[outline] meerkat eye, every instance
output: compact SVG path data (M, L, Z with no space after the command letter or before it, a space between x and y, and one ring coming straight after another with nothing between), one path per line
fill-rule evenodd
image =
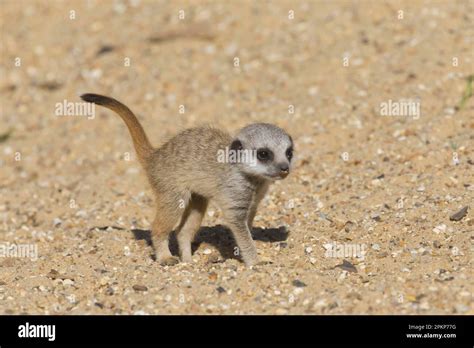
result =
M293 150L292 148L288 148L286 152L286 157L289 159L287 160L291 160L293 156Z
M272 160L273 156L273 153L269 150L265 148L263 148L257 150L257 157L260 161L264 162Z

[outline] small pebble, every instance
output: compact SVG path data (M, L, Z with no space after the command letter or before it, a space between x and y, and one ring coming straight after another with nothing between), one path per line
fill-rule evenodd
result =
M79 210L75 215L75 216L83 218L87 217L87 215L88 215L86 211L82 210Z
M381 222L381 218L379 214L378 213L374 213L371 215L371 219L372 219L377 222Z
M339 265L335 266L349 272L357 273L357 269L356 268L353 264L346 260L343 260L343 263Z
M372 247L373 250L379 251L381 249L379 244L373 244Z
M64 297L68 300L69 303L74 304L76 303L76 298L74 294L71 294Z
M433 232L435 232L437 234L445 232L447 227L445 224L440 224L442 225L439 225L434 228L433 227Z
M345 270L343 270L339 276L337 280L339 283L343 281L345 278L346 280L347 274L348 272Z
M303 288L296 288L293 290L293 294L296 295L298 295L302 293L303 293Z
M146 286L142 285L133 285L132 288L136 291L148 291L148 288Z
M467 214L468 208L468 206L466 206L464 207L458 211L451 215L449 219L452 221L459 221L463 219Z
M465 313L469 311L470 309L470 307L466 305L462 304L456 304L455 307L455 311L458 313Z
M296 287L306 287L307 285L303 282L297 279L295 280L293 280L292 285Z
M74 283L74 281L70 279L64 279L63 282L64 285L73 285Z
M60 226L62 224L62 220L58 218L55 218L53 221L53 226L56 227Z

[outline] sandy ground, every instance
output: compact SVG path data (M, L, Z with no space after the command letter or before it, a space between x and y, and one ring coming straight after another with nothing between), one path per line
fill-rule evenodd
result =
M258 1L85 1L6 1L1 2L0 236L0 313L12 314L384 314L473 314L473 210L457 221L449 220L452 214L473 203L474 127L472 90L474 1ZM93 92L114 96L135 110L155 146L186 127L208 123L234 131L251 122L272 122L288 130L295 140L297 161L293 172L286 180L276 183L260 207L253 236L261 257L272 259L272 263L248 269L233 255L234 239L221 224L219 207L211 206L195 244L194 263L163 267L150 259L149 230L153 214L153 197L135 157L129 135L122 121L106 109L96 108L96 118L55 115L57 102L78 102L80 93ZM422 111L417 117L380 115L382 102L417 99Z

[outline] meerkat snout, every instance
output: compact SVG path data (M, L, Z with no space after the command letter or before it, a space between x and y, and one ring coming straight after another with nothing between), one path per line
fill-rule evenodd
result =
M271 181L283 179L289 174L291 167L293 156L293 139L284 130L272 124L260 123L256 123L242 128L238 133L231 146L234 150L248 151L255 154L255 161L251 162L242 163L241 167L243 171L250 175L253 175Z
M234 138L227 132L210 127L198 127L184 130L157 148L153 147L139 121L129 108L113 98L95 94L87 94L80 96L83 100L103 106L116 112L124 121L130 132L137 156L144 169L150 184L155 194L156 214L152 225L152 239L158 261L168 266L179 261L169 250L169 236L172 231L176 231L181 259L185 262L192 262L192 254L191 243L200 227L210 200L214 201L222 210L225 223L231 230L243 261L250 266L258 262L257 252L251 235L252 225L259 204L265 195L271 182L285 178L290 172L293 155L293 140L284 130L274 125L263 123L252 124L241 129Z

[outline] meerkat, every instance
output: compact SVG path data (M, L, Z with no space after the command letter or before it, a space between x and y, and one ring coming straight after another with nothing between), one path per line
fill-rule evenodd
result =
M225 223L231 230L241 257L248 267L258 263L257 251L251 235L252 224L260 202L264 197L270 184L276 180L285 178L291 171L294 147L292 137L282 129L272 124L262 123L251 124L243 128L233 137L227 132L208 126L187 129L176 135L157 149L152 146L142 126L134 114L127 106L112 98L95 94L85 94L80 97L85 101L106 107L119 115L128 127L139 160L144 170L155 195L156 214L152 224L151 233L157 261L164 265L173 265L180 261L171 254L169 247L169 236L172 231L176 231L181 261L192 262L191 243L200 227L210 200L215 202L221 210ZM227 149L228 154L237 152L255 154L254 160L229 161L230 155L226 155L224 159L218 160L218 154Z

